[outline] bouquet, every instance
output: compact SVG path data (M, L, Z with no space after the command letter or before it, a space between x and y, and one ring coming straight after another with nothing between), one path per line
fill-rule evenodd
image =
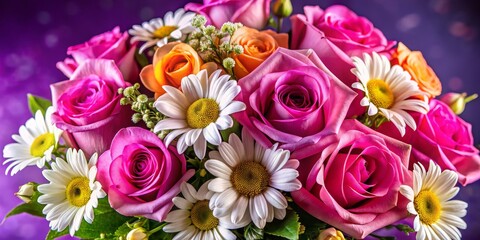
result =
M51 85L51 100L29 94L28 105L33 115L12 137L14 141L3 149L7 175L22 174L23 169L30 166L40 167L47 183L26 182L16 194L24 203L11 210L6 217L27 213L46 218L51 229L45 239L54 239L68 234L84 239L389 239L381 230L392 229L405 235L416 234L416 239L461 239L460 229L466 229L467 203L453 199L459 190L458 183L464 186L480 179L480 151L474 146L471 125L459 117L468 102L476 98L477 94L448 93L441 96L442 84L419 50L414 52L400 42L389 40L368 19L339 4L323 9L317 6L304 6L304 13L291 16L292 6L289 0L225 0L194 3L133 27L124 33L117 28L93 37L85 43L67 48L68 57L56 65L68 79ZM283 22L290 19L291 31L281 32Z

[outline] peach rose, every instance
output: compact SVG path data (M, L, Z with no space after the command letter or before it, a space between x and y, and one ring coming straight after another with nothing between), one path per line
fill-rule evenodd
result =
M418 84L420 89L429 95L429 98L433 98L441 94L442 87L439 79L435 73L432 69L427 63L420 51L412 51L402 43L399 43L398 47L393 55L392 63L400 65L404 69L409 72L412 77Z
M166 92L162 89L164 85L172 86L178 88L180 87L182 78L189 75L198 73L202 69L210 65L203 65L203 61L194 49L187 44L178 42L171 42L157 49L153 58L153 64L145 66L140 73L140 77L142 82L146 88L155 93L155 98L157 98Z
M254 70L262 63L279 47L288 48L288 35L284 33L279 34L271 30L261 31L246 27L242 27L236 31L232 37L232 42L241 45L244 49L243 53L234 56L235 64L234 71L235 75L238 79L242 78Z
M318 237L317 240L345 240L345 238L342 232L337 230L334 228L329 228L324 230L323 230Z

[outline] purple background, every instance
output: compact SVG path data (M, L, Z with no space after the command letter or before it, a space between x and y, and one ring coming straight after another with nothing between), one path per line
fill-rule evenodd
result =
M0 114L1 123L0 148L13 141L10 136L17 133L19 128L30 116L26 101L26 94L31 93L45 97L50 97L49 84L66 79L55 67L55 63L66 58L66 50L69 46L81 43L95 35L120 26L122 30L127 30L133 25L155 17L161 17L167 11L183 6L188 0L167 1L139 0L132 1L122 0L75 1L71 0L33 1L17 0L15 1L0 1L0 31L3 35L0 39L0 92L1 97ZM294 1L294 13L302 12L301 6L307 4L313 5L317 4L324 8L335 3L344 4L359 14L368 18L385 34L388 39L402 41L413 50L421 50L430 64L442 81L444 93L451 91L472 93L480 91L479 83L480 69L477 56L480 51L478 8L473 1L434 0L426 1L403 0L387 1L374 0L362 1ZM43 219L24 215L20 215L9 219L0 226L0 239L44 239L48 230L48 223ZM18 186L30 181L45 182L38 168L31 167L13 177L3 176L5 166L0 166L0 173L0 215L1 219L13 206L22 203L12 194L18 190ZM468 214L466 218L468 229L463 231L464 239L476 239L480 230L480 220L478 214L480 210L480 195L474 193L480 189L480 181L461 189L457 198L469 202ZM467 110L461 117L472 124L477 145L480 138L480 120L477 116L480 109L480 100L468 105Z

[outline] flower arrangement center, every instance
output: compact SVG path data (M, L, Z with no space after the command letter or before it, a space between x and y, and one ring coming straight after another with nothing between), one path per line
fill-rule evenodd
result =
M437 195L433 192L429 190L421 190L414 200L414 205L415 209L418 213L419 217L422 222L430 225L438 221L440 218L442 210L442 206Z
M267 170L264 166L259 163L252 161L245 161L240 163L233 169L231 177L231 181L234 189L240 194L244 196L253 197L262 193L266 190L269 182L270 176Z
M214 218L212 210L209 207L209 201L207 200L203 200L201 201L197 201L193 206L191 210L191 220L194 225L199 229L203 231L206 231L211 230L217 227L219 223L219 221L215 216Z
M88 202L90 198L91 192L91 190L89 186L89 179L86 177L74 177L68 184L66 188L66 196L69 203L74 206L79 207L85 206Z
M378 79L374 79L367 82L367 89L368 95L372 102L378 107L387 109L391 107L395 101L395 97L394 97L393 93L388 85L385 81Z
M207 127L210 123L214 122L218 119L219 115L219 106L215 100L206 98L201 98L192 103L189 107L187 111L186 117L187 121L189 127L194 128L203 128Z
M167 37L174 31L179 27L173 26L167 26L169 25L160 27L153 32L153 35L158 38L162 38Z
M35 157L40 157L44 156L45 151L47 151L51 146L55 145L55 137L53 133L46 133L41 135L34 139L33 143L31 145L30 150L30 154Z

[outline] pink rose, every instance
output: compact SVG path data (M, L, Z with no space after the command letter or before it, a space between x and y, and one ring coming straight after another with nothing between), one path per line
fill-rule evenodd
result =
M53 120L56 126L66 131L67 142L73 147L82 149L88 156L96 152L100 154L109 148L111 140L118 130L124 127L132 125L131 119L131 111L128 106L121 106L120 103L121 96L118 92L118 88L125 88L130 84L125 82L121 73L112 60L97 59L95 60L87 60L80 65L72 75L70 80L57 83L51 85L52 97L55 112L52 116Z
M372 23L367 19L357 15L346 7L341 5L335 5L323 10L317 6L304 6L305 15L294 15L292 18L293 25L292 26L292 44L294 48L301 46L311 48L315 47L317 40L324 36L327 39L349 56L360 56L365 52L382 52L390 50L395 44L395 41L388 41L380 30L374 27ZM315 34L318 38L310 38L305 35ZM316 49L320 50L319 45Z
M256 140L266 147L270 147L273 142L279 142L283 148L292 151L309 151L305 147L318 141L327 135L337 133L355 93L333 76L313 52L301 52L280 48L250 74L239 80L239 85L243 91L236 97L247 105L246 110L234 115L238 122L244 126Z
M292 25L292 49L313 49L330 71L349 87L358 80L350 71L354 66L350 56L361 56L364 52L368 53L375 52L388 52L396 43L392 41L387 41L383 34L377 29L373 25L368 19L358 16L353 12L344 6L336 5L323 10L316 6L304 6L305 15L298 14L291 17ZM358 94L351 106L347 115L349 117L362 115L365 111L365 107L361 107L360 102L364 95L360 90L354 90Z
M88 41L78 45L72 46L67 49L67 54L71 55L73 58L67 58L62 62L57 62L57 68L65 74L69 78L71 77L76 68L88 59L107 59L114 60L122 73L125 80L133 83L138 81L139 69L135 60L134 57L136 47L129 44L128 40L129 36L127 32L121 33L119 27L115 27L112 31L106 32L93 37Z
M419 162L428 167L430 158L444 170L447 169L457 172L459 178L459 182L463 185L467 185L480 179L480 161L479 150L475 148L473 138L471 125L460 118L444 103L433 98L430 103L430 110L426 115L416 114L414 116L418 126L416 131L408 130L403 138L398 135L395 131L391 131L393 126L389 123L383 124L378 130L383 133L387 134L406 143L411 144L413 148L410 161L410 169L413 169L413 164Z
M182 154L178 154L177 150L172 146L167 148L159 137L151 132L142 128L136 127L123 128L117 133L112 141L111 148L100 156L97 166L98 168L98 179L108 194L110 204L115 210L124 215L129 216L143 216L157 221L162 222L173 206L172 198L176 196L180 191L180 185L194 175L194 170L186 170L186 162L185 158Z
M408 169L410 146L376 132L366 127L356 120L345 120L338 135L332 136L310 147L310 156L300 160L300 165L298 169L303 188L298 191L292 193L293 201L311 215L356 238L363 238L372 232L395 222L407 216L406 205L409 201L398 192L400 185L412 183L411 174Z
M184 9L196 12L206 17L209 25L210 24L220 28L226 21L235 22L240 22L248 27L260 30L263 29L267 22L270 15L270 0L204 0L203 4L193 3L188 3Z

